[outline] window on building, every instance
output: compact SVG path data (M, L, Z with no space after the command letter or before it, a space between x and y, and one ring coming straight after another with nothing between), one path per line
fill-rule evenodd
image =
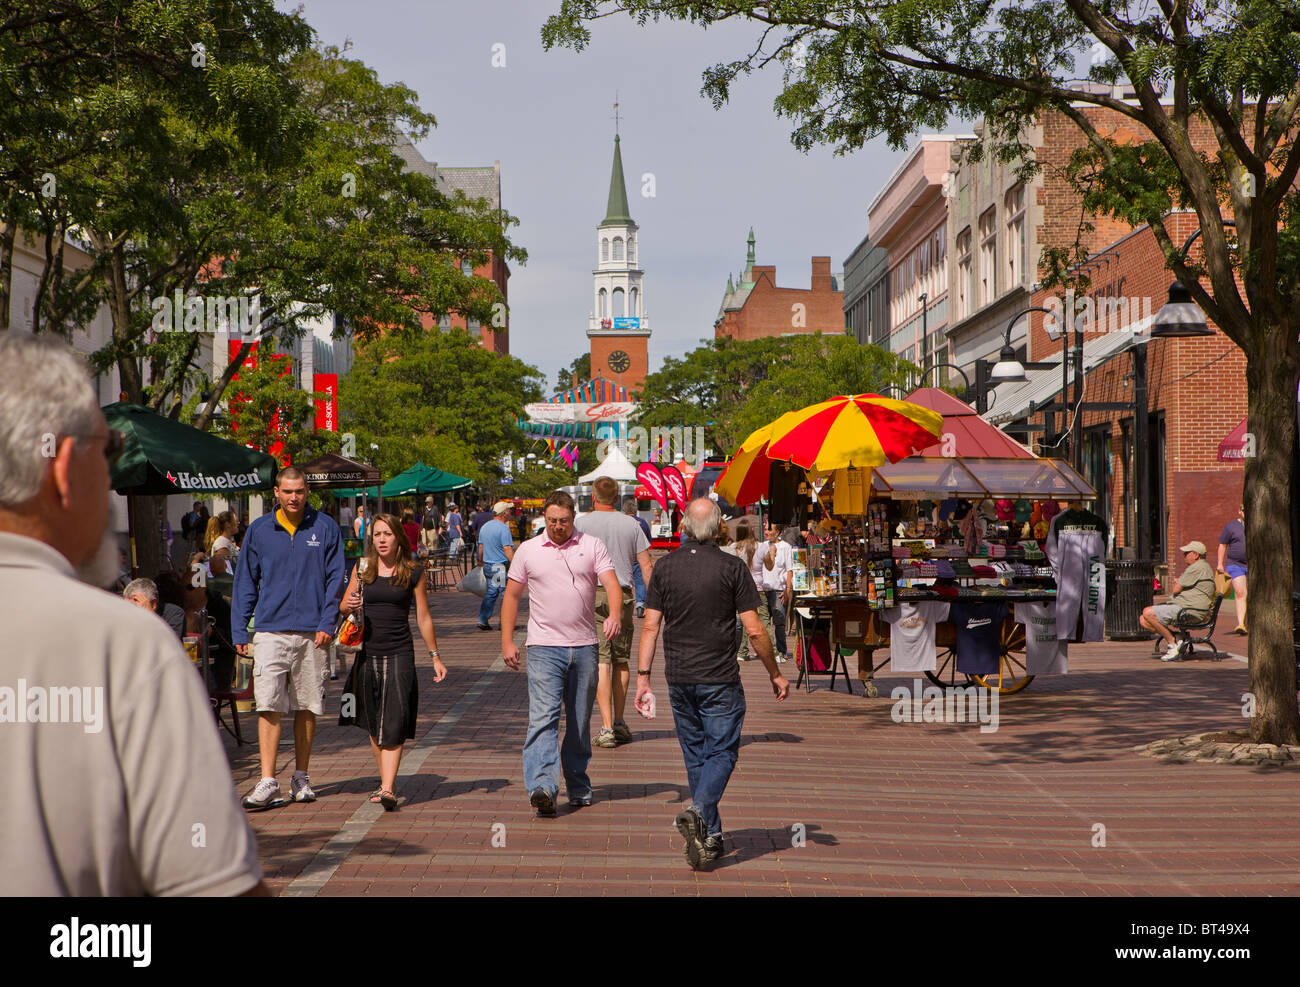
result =
M462 259L461 264L461 271L463 275L473 275L473 267L468 259Z
M1019 285L1026 280L1027 252L1027 233L1025 204L1026 198L1025 187L1022 183L1009 191L1006 197L1006 253L1009 276L1009 286Z
M439 330L443 333L449 333L451 329L451 319L449 314L443 314L439 320Z
M599 318L604 319L608 317L608 291L604 288L600 288L598 295L598 302Z
M475 334L480 332L481 324L479 320L475 318L470 318L467 322L467 329L470 334Z
M639 303L639 293L637 288L631 288L629 293L628 314L632 316L640 316ZM631 249L631 243L629 240L629 253Z
M623 261L623 239L620 237L615 237L613 241L613 250L612 259L615 261Z
M615 288L612 293L613 297L612 300L613 306L612 313L614 317L622 317L626 314L625 309L625 291L621 288Z
M605 262L609 261L609 238L602 238L601 245L601 261Z
M978 305L982 307L994 301L997 296L997 232L995 208L991 208L979 218L980 247L979 264L979 288Z
M627 243L627 262L630 264L635 264L636 260L636 241L634 236L629 236Z
M956 238L957 277L956 282L956 320L963 320L972 314L971 282L972 271L971 262L972 231L968 226Z

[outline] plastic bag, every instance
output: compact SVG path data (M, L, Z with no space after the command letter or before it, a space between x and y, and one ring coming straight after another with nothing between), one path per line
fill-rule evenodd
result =
M474 568L459 581L456 588L460 591L470 593L482 597L486 595L488 588L484 567L481 565Z

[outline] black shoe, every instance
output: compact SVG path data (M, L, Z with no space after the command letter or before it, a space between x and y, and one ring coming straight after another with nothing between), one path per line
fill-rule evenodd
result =
M530 803L537 811L539 817L556 817L555 799L553 795L539 788L530 795Z
M691 869L699 870L704 862L704 841L706 837L706 825L696 809L692 807L679 814L675 820L677 828L685 840L684 854Z
M576 808L589 807L593 804L593 800L591 796L585 797L569 797L568 802L569 806Z
M703 842L701 854L701 858L704 863L709 863L719 858L725 853L723 837L721 833L709 837Z
M476 625L479 630L486 631L490 631L494 629L489 624L483 623L479 623Z
M638 605L635 610L635 618L644 618L645 614L645 607L642 605Z

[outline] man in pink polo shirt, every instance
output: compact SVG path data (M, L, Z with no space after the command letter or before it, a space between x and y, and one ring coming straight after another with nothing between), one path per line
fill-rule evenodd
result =
M526 669L529 685L529 727L523 750L524 782L539 816L554 816L561 768L571 807L591 805L592 791L586 769L592 756L590 724L597 683L597 632L594 609L597 584L602 585L612 599L622 594L615 569L603 541L574 530L575 505L569 494L556 490L544 500L544 532L518 546L511 563L501 611L502 657L509 668L519 669L521 652L514 642L514 625L525 586L530 594ZM616 609L603 621L603 634L611 642L620 633L620 614ZM557 742L562 705L567 715L563 746Z

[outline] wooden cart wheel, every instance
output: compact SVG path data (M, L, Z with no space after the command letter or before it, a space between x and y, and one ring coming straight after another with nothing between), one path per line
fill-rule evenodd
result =
M993 675L976 675L972 677L976 683L990 689L995 689L1002 695L1018 693L1027 687L1033 679L1033 675L1027 673L1025 650L1025 639L1024 626L1008 618L1003 623L1001 634L1001 653L999 674Z
M933 683L942 688L952 688L968 686L971 682L973 676L957 671L957 657L954 649L940 647L937 651L935 671L926 671L925 675Z

